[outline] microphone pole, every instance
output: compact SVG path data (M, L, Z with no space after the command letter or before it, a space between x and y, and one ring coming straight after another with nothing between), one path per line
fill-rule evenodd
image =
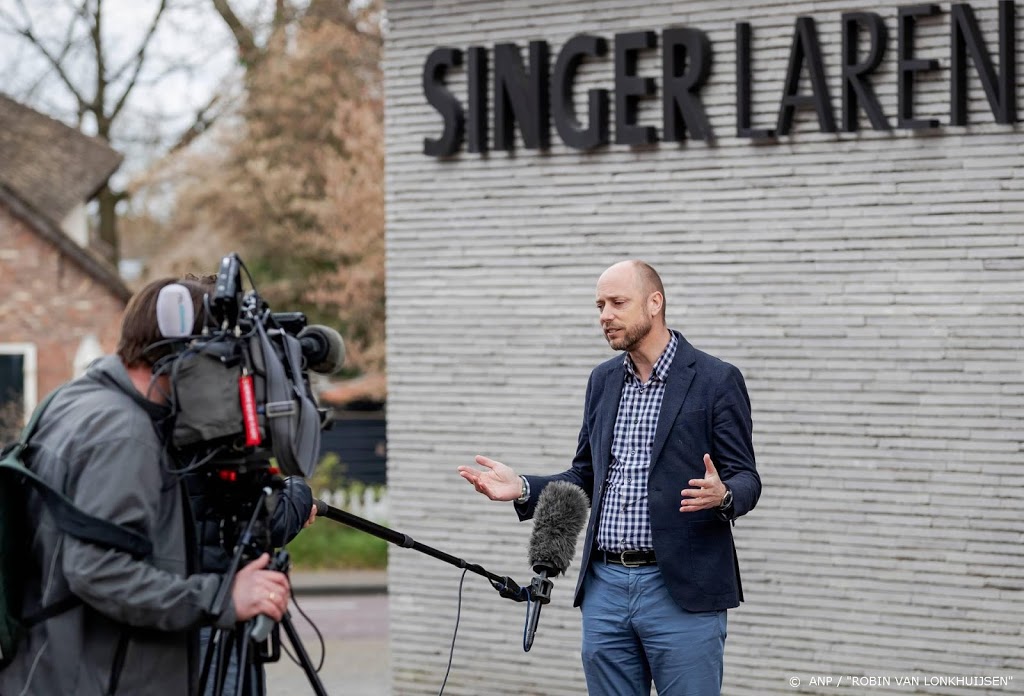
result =
M468 563L462 559L416 541L409 536L329 505L318 499L314 499L318 517L324 517L372 535L403 548L410 548L459 568L467 570L487 578L493 587L503 597L519 602L526 601L528 592L507 576L500 576L488 571L480 565Z

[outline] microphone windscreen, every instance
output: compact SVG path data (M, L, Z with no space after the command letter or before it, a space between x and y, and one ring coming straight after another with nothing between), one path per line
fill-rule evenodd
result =
M539 496L533 517L534 525L529 544L529 560L537 573L544 569L553 574L564 573L570 564L575 551L577 539L586 521L589 505L587 497L583 490L574 484L564 481L556 481L546 485Z
M156 308L158 327L162 336L166 338L180 338L192 335L195 316L195 310L190 292L184 285L173 283L162 288L158 295Z
M309 364L309 369L320 374L332 374L340 370L344 363L345 357L344 341L337 331L327 326L315 324L303 328L297 336L304 348L304 353ZM310 352L305 350L306 346L314 347ZM302 339L306 339L305 344Z

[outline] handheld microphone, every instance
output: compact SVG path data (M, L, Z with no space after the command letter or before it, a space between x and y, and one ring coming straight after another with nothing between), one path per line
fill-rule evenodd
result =
M564 481L555 481L545 486L539 497L534 514L534 525L529 544L529 559L536 575L528 590L530 601L524 636L524 652L530 651L536 633L541 607L550 601L551 582L548 578L564 573L570 564L575 551L577 538L586 521L589 502L583 490L574 484Z
M332 328L321 325L311 325L302 329L297 337L301 346L303 355L306 359L309 369L320 374L332 374L340 370L344 362L345 356L345 349L343 340L340 334Z

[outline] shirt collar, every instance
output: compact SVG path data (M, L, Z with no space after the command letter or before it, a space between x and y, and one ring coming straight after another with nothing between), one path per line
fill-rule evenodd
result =
M654 364L651 379L662 382L666 381L672 361L677 351L679 340L676 332L670 330L670 340L663 352ZM636 380L641 381L637 373L629 352L624 354L623 362L626 372L627 378L631 377Z

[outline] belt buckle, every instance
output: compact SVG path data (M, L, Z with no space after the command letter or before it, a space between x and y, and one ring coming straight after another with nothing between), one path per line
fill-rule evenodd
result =
M620 553L620 558L621 564L625 567L631 568L635 568L640 567L643 563L642 559L634 562L629 562L626 558L627 554L641 554L641 552L636 550L625 550Z

